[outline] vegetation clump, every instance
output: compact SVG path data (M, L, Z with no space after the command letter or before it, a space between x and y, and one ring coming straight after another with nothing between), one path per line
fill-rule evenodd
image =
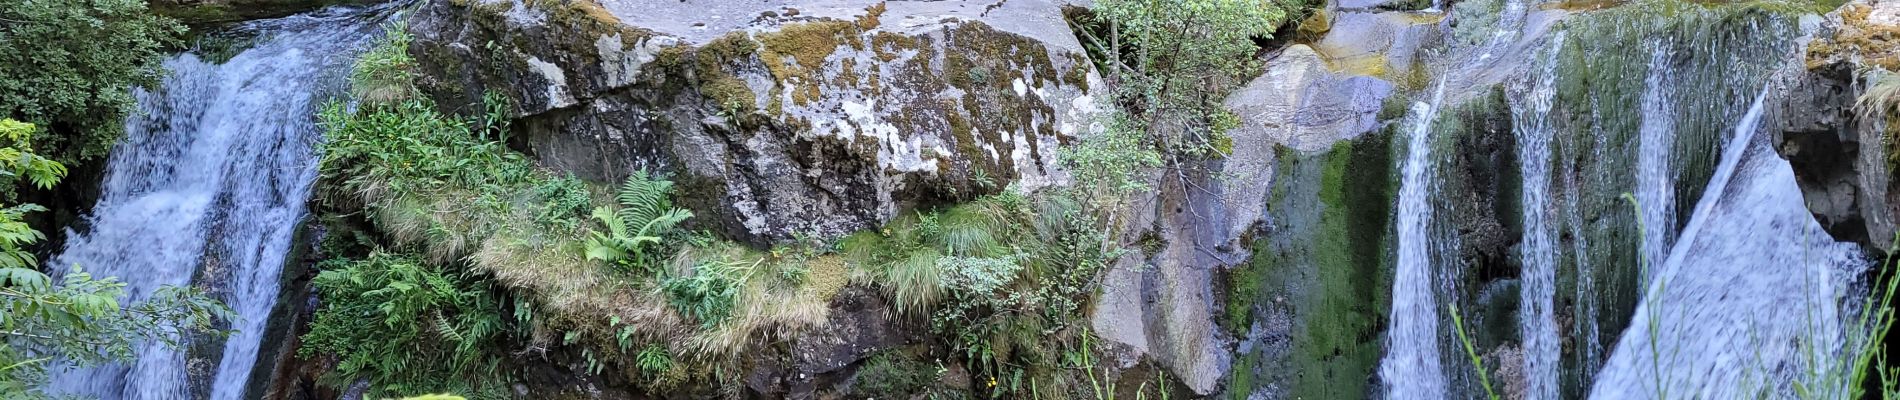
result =
M335 355L337 377L365 377L371 380L371 397L447 390L462 393L496 392L500 389L493 379L500 373L500 358L491 353L499 339L508 334L511 326L505 316L507 304L486 280L433 267L414 257L377 251L361 259L334 258L318 266L322 271L312 282L324 300L298 353L304 357Z
M0 116L42 126L55 134L38 137L39 147L48 158L69 164L104 157L123 132L123 118L136 104L131 87L157 82L166 49L176 45L185 28L173 20L150 13L143 0L38 1L0 0L0 65L8 66L5 74L0 74Z

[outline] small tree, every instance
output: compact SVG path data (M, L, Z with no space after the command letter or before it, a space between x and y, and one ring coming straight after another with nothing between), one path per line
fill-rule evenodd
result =
M1232 150L1232 142L1224 132L1238 125L1238 118L1221 105L1228 92L1259 71L1253 38L1267 38L1288 19L1289 7L1276 2L1259 0L1103 0L1096 6L1108 28L1107 43L1097 43L1111 60L1105 64L1121 90L1119 97L1139 131L1144 131L1163 148L1177 155L1224 155Z

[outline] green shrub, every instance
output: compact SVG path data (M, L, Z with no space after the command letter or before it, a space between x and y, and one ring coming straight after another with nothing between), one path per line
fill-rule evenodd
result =
M1184 0L1180 1L1102 0L1094 6L1113 37L1098 39L1088 34L1089 44L1110 59L1122 62L1103 63L1105 72L1117 78L1121 90L1117 97L1135 105L1126 113L1135 131L1144 132L1144 141L1175 156L1222 156L1231 149L1231 142L1220 139L1239 120L1221 104L1228 92L1259 72L1254 38L1267 38L1293 15L1303 14L1304 2L1247 0ZM1187 164L1174 158L1175 165Z
M756 265L722 260L710 260L697 263L686 276L668 277L662 281L661 286L669 301L678 312L701 322L702 327L710 328L718 325L732 316L738 300L739 291L744 287Z
M569 230L577 229L592 203L592 198L584 183L570 175L564 178L549 180L537 185L533 190L534 196L546 206L536 217L536 221L544 226Z
M176 44L185 27L172 20L149 13L144 0L98 0L80 1L0 0L0 71L0 114L0 118L12 118L54 128L60 134L41 137L40 149L50 158L66 163L103 158L123 134L125 114L136 104L130 88L157 82L166 49Z
M885 398L896 399L909 398L913 395L922 393L937 380L936 366L930 365L906 354L895 351L885 351L868 358L855 374L852 395L856 397L881 399Z
M323 262L313 284L324 301L303 340L300 356L334 355L338 360L335 374L347 379L368 378L372 384L372 397L471 388L456 382L485 382L498 375L499 357L490 352L496 343L507 335L510 325L505 315L503 298L483 279L458 275L427 264L415 257L376 251L361 260L334 259Z

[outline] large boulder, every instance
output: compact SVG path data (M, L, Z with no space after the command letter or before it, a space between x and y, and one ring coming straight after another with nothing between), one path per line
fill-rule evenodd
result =
M759 244L798 236L834 237L880 224L907 209L963 200L1018 184L1030 189L1066 180L1056 164L1055 147L1090 129L1096 107L1089 88L1102 86L1063 20L1061 0L975 1L908 1L826 0L781 7L778 3L687 0L431 0L420 6L408 27L416 39L410 51L422 62L425 91L444 108L473 112L491 92L513 100L508 113L518 122L513 144L549 167L600 183L613 183L642 168L673 174L704 227Z
M1224 301L1254 302L1258 299L1220 299L1214 289L1215 274L1246 262L1250 256L1247 240L1270 221L1265 209L1277 151L1283 147L1301 151L1319 151L1379 128L1378 115L1385 99L1393 94L1394 86L1380 79L1332 69L1321 55L1305 45L1293 45L1267 62L1265 73L1231 95L1225 104L1243 120L1242 126L1229 132L1236 144L1232 153L1210 164L1210 172L1179 179L1172 175L1156 179L1162 189L1137 200L1129 226L1138 228L1128 237L1145 245L1108 271L1091 322L1098 335L1131 353L1117 361L1127 368L1144 357L1156 360L1196 394L1207 395L1219 390L1233 363L1233 338L1215 325L1215 308Z

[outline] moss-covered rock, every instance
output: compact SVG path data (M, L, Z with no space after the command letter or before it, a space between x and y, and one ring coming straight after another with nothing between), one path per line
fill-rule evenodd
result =
M1259 393L1279 398L1367 399L1382 349L1381 335L1390 302L1392 208L1397 180L1390 135L1371 135L1335 144L1332 149L1318 153L1304 153L1288 149L1282 150L1267 215L1275 222L1253 241L1253 258L1230 271L1225 286L1228 290L1222 323L1241 339L1239 361L1232 370L1227 397L1242 400Z
M332 5L377 3L385 0L147 0L150 9L159 14L175 18L189 25L195 26L219 24L257 19L281 17Z
M491 91L516 99L511 113L522 121L515 143L547 166L599 182L613 182L640 168L657 168L680 176L686 190L705 197L687 202L705 219L704 227L757 243L785 240L794 236L835 237L889 220L901 211L968 199L1017 183L1029 189L1060 182L1067 175L1056 168L1053 147L1090 128L1096 104L1087 90L1095 75L1069 31L1025 22L1062 15L1054 5L1001 5L987 10L932 3L866 1L858 8L796 10L749 4L706 5L686 14L654 1L436 0L423 4L410 27L418 39L411 51L423 62L426 91L446 107L468 109Z

